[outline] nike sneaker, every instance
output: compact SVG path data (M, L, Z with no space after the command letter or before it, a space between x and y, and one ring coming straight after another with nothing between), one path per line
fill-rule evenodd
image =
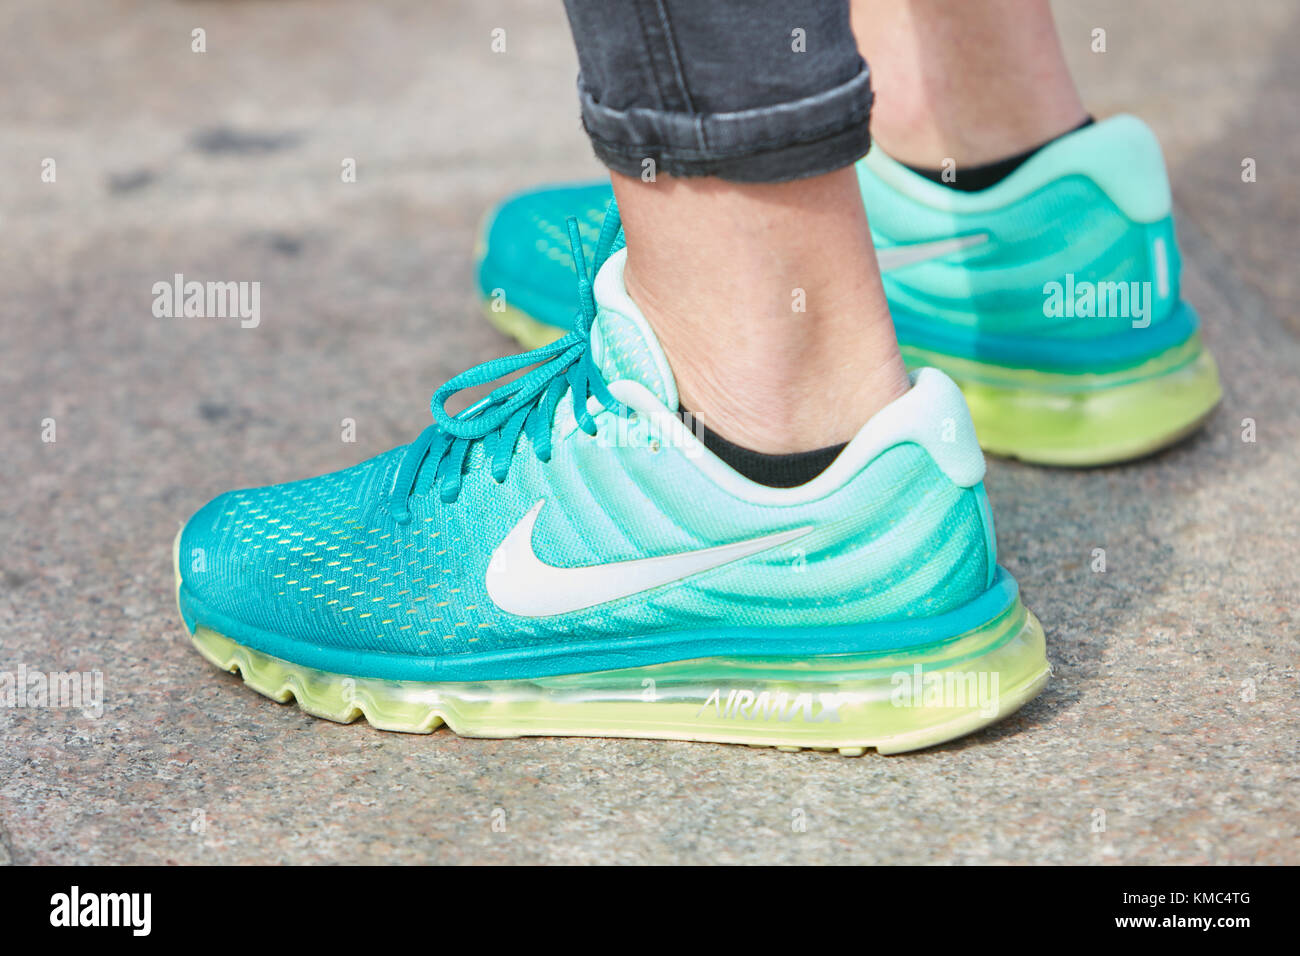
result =
M221 494L188 520L173 545L178 606L186 628L202 655L268 697L339 722L364 716L378 728L427 733L442 725L467 736L570 735L683 739L860 753L905 751L957 737L1014 711L1040 691L1049 677L1042 627L1021 601L1014 579L998 566L982 458L961 392L937 369L915 371L909 391L872 418L825 472L797 488L756 485L713 456L679 417L676 385L665 354L622 282L625 251L614 252L618 219L613 213L595 244L594 289L575 221L569 226L581 302L571 332L532 352L491 361L454 377L433 395L434 422L411 444L321 478ZM444 410L453 393L523 371L457 415Z
M1124 115L1086 126L1043 147L1002 182L979 192L961 192L928 180L875 148L856 166L903 355L911 367L936 366L955 379L967 397L982 445L993 453L1046 465L1096 465L1131 459L1159 450L1193 431L1211 413L1221 395L1216 364L1201 340L1196 312L1180 298L1180 263L1164 161L1154 133L1137 118ZM488 319L529 348L550 341L573 326L573 310L567 292L572 280L561 211L581 208L580 228L590 248L611 193L607 181L534 190L509 199L487 220L480 245L478 279Z

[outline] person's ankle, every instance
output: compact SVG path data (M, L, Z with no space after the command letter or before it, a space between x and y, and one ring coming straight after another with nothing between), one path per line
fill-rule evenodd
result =
M682 403L725 439L759 453L803 452L850 440L874 413L908 388L874 254L855 169L847 166L826 174L779 184L738 184L714 180L674 180L662 176L653 185L613 175L627 243L623 282L658 336L677 379Z
M1087 116L1064 57L1048 0L983 0L979 3L953 3L948 0L859 0L853 4L854 26L864 58L871 66L875 96L871 121L873 139L884 151L904 164L929 168L990 164L1041 145L1077 127Z
M904 165L941 169L951 167L957 176L962 168L994 163L1041 146L1080 127L1090 116L1076 98L1063 98L1059 102L1041 103L1036 109L1010 110L987 117L971 117L969 122L941 122L931 106L919 103L913 111L903 107L888 108L872 119L873 141L889 155Z
M829 303L827 314L783 318L755 317L754 322L779 322L783 325L751 328L752 334L734 337L724 346L701 350L697 343L708 339L699 326L716 320L706 304L681 312L641 284L630 259L625 274L627 290L659 337L676 379L681 404L712 431L740 447L769 455L815 450L849 441L873 415L907 391L910 383L892 331L882 292L878 292L880 316L855 315L872 296L867 295L838 309Z
M879 411L905 393L911 387L903 364L895 349L894 355L881 360L874 368L860 369L839 387L806 375L798 382L752 378L740 389L732 388L710 375L690 376L689 366L685 383L679 379L683 406L714 432L737 446L764 454L779 455L810 451L850 442L864 424Z

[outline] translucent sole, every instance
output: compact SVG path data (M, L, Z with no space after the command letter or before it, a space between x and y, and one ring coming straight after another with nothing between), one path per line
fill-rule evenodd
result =
M1121 462L1147 456L1177 442L1197 430L1217 405L1222 395L1216 363L1196 333L1183 344L1133 368L1102 374L1075 375L1000 368L905 347L902 355L909 366L930 365L941 368L957 382L967 399L981 446L990 453L1038 464L1065 466L1094 466Z
M1186 343L1137 367L1100 375L1074 375L1002 368L902 345L901 350L909 368L935 366L951 376L965 394L982 448L989 453L1037 464L1073 467L1106 465L1144 457L1176 443L1196 431L1222 398L1217 365L1195 334ZM509 306L498 312L485 302L485 314L493 325L528 349L549 343L564 333L560 330Z
M799 659L704 658L640 667L531 679L466 682L397 681L330 673L267 655L198 624L191 639L203 656L222 670L238 673L251 688L280 703L295 701L308 714L346 724L362 716L377 729L427 734L443 726L467 737L571 736L628 737L733 743L793 750L809 748L857 756L871 749L888 754L918 749L960 737L1011 714L1043 689L1050 673L1041 624L1018 600L1006 611L982 627L938 644L897 654L841 655Z

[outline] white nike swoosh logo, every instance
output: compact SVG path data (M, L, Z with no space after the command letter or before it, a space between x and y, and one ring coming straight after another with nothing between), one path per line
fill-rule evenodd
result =
M896 246L877 250L877 258L880 270L886 272L938 258L986 243L991 238L987 232L973 235Z
M538 501L514 527L492 554L486 573L486 589L491 600L504 612L527 617L550 616L587 609L687 578L789 542L811 531L809 526L709 548L656 557L569 568L552 566L542 561L533 550L532 533L544 501Z

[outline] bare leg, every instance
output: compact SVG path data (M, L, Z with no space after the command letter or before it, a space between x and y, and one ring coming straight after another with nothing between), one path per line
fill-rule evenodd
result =
M778 184L737 184L710 178L660 179L652 184L614 173L612 177L624 224L628 253L625 275L627 289L654 328L675 371L683 405L721 436L758 452L779 453L808 450L848 441L875 412L909 387L888 311L854 169Z
M892 156L904 163L938 169L950 157L960 166L988 163L1040 145L1078 126L1087 116L1063 58L1048 0L853 0L853 25L862 55L870 65L876 98L872 116L873 139Z
M628 239L627 287L659 334L677 374L683 403L724 437L755 450L776 453L815 448L849 439L873 413L906 390L906 383L854 174L848 170L781 185L739 185L711 179L660 180L652 184L613 174ZM1047 0L853 0L853 23L861 52L872 68L876 98L872 122L873 137L899 161L937 168L949 157L962 166L991 162L1041 144L1077 126L1087 116L1063 57ZM800 289L806 297L806 312L794 311Z

